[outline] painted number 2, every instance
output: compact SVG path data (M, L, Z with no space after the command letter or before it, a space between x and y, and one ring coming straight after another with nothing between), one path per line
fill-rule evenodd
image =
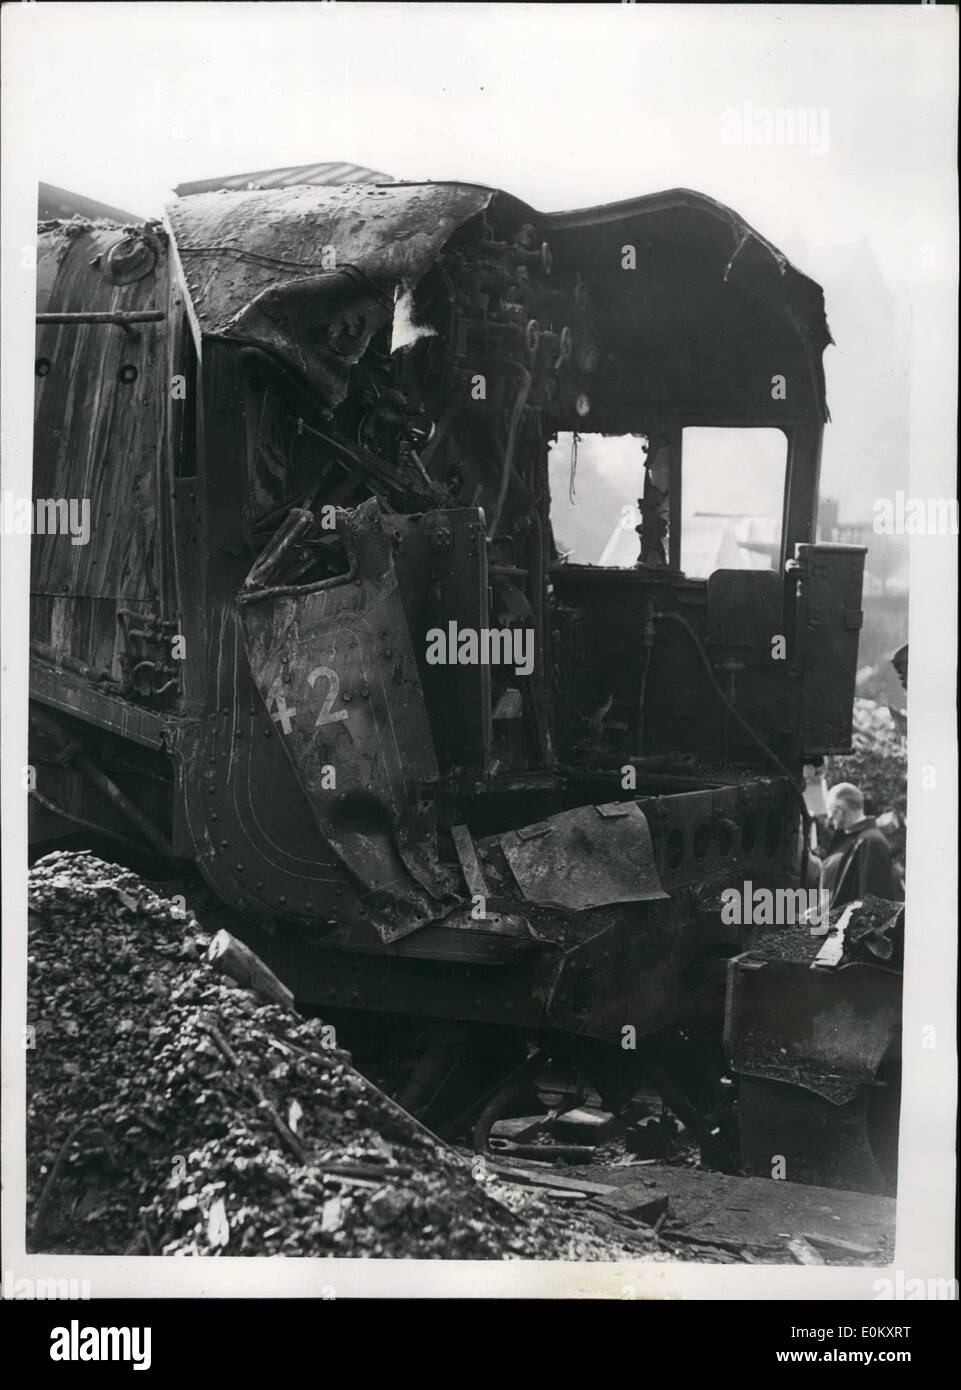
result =
M348 711L344 708L334 711L333 707L336 702L339 693L340 681L338 674L331 667L319 666L310 671L307 677L308 685L313 689L318 678L323 677L327 682L327 690L322 707L315 722L315 727L347 719Z

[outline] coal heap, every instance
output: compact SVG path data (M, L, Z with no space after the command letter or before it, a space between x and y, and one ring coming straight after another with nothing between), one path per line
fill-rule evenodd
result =
M657 1241L637 1232L613 1233L587 1212L489 1177L470 1160L443 1145L354 1069L323 1023L268 1002L220 975L206 962L210 938L190 912L157 895L131 872L84 854L52 853L30 872L27 1071L27 1249L74 1254L361 1256L433 1258L649 1259Z

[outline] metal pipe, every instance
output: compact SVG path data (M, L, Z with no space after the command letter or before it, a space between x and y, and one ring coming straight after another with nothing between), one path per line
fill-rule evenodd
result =
M644 1068L646 1075L664 1102L694 1136L702 1147L710 1144L716 1138L717 1128L712 1129L698 1111L679 1090L662 1069L651 1063L645 1063Z
M71 654L61 652L50 645L39 640L30 638L30 651L37 657L46 662L80 675L94 682L101 683L112 679L106 670L97 670Z
M550 689L546 669L547 638L545 620L545 589L544 540L541 518L537 510L532 510L531 518L530 562L528 576L528 598L533 611L535 626L535 681L539 699L535 704L535 710L546 697ZM541 759L545 765L550 765L554 759L549 731L542 719L535 717L535 729L538 740Z
M152 823L139 809L93 761L83 750L82 746L54 719L45 713L35 709L30 715L30 723L40 732L57 744L61 752L71 751L71 759L84 776L95 785L112 805L131 821L154 849L168 860L174 860L172 848Z
M93 834L111 839L126 848L140 854L144 852L141 844L118 832L104 826L99 825L61 807L34 789L30 789L29 795L48 812Z
M493 1125L506 1111L515 1100L525 1095L532 1080L543 1067L548 1058L543 1050L538 1049L522 1063L501 1083L490 1094L473 1125L472 1140L475 1153L487 1153L490 1131Z
M124 325L143 322L161 322L167 317L164 310L144 310L140 311L54 312L36 313L37 324L53 324L68 325L93 324Z
M518 363L513 363L521 377L521 383L512 409L507 440L505 447L499 493L495 506L493 517L487 531L488 541L494 538L508 492L518 427L532 384L532 379L528 371Z
M638 716L637 755L642 758L645 733L645 715L647 683L656 633L654 622L653 603L649 596L644 600L643 611L643 622L641 631L643 663L638 698Z
M432 1039L419 1059L397 1096L397 1102L406 1111L414 1115L427 1112L429 1108L450 1076L460 1057L463 1028L458 1024L442 1031Z

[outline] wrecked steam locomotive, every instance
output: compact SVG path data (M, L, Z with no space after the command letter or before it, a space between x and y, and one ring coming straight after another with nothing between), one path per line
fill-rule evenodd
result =
M474 1069L478 1105L538 1041L539 1055L573 1059L615 1105L646 1076L706 1145L717 1131L716 1081L689 1060L695 1042L724 1049L739 1080L743 1162L755 1172L783 1153L793 1178L884 1188L873 1114L898 1045L899 976L880 964L846 961L833 973L757 954L758 929L725 922L719 896L731 886L803 887L808 819L799 787L802 764L849 748L864 550L814 543L828 332L820 289L726 207L683 189L583 211L544 215L505 193L465 184L362 183L191 194L173 203L162 225L76 219L40 223L34 496L90 498L90 544L36 535L32 552L33 835L42 840L84 827L198 871L234 924L306 1007L380 1026L419 1019L423 1037L400 1092L413 1111L431 1116L453 1072ZM685 431L705 426L781 432L787 448L779 535L762 565L691 576L682 565ZM551 443L590 434L636 446L637 560L613 568L562 556L551 524ZM475 1065L490 1039L500 1040L497 1067Z

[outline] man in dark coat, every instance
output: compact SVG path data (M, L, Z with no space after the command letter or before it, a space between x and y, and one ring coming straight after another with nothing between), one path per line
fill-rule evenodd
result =
M828 820L835 832L822 867L821 888L830 892L830 906L834 908L862 898L869 893L888 900L901 900L902 894L894 873L889 846L883 833L877 829L874 818L865 817L862 791L852 783L840 783L829 790L827 800Z

